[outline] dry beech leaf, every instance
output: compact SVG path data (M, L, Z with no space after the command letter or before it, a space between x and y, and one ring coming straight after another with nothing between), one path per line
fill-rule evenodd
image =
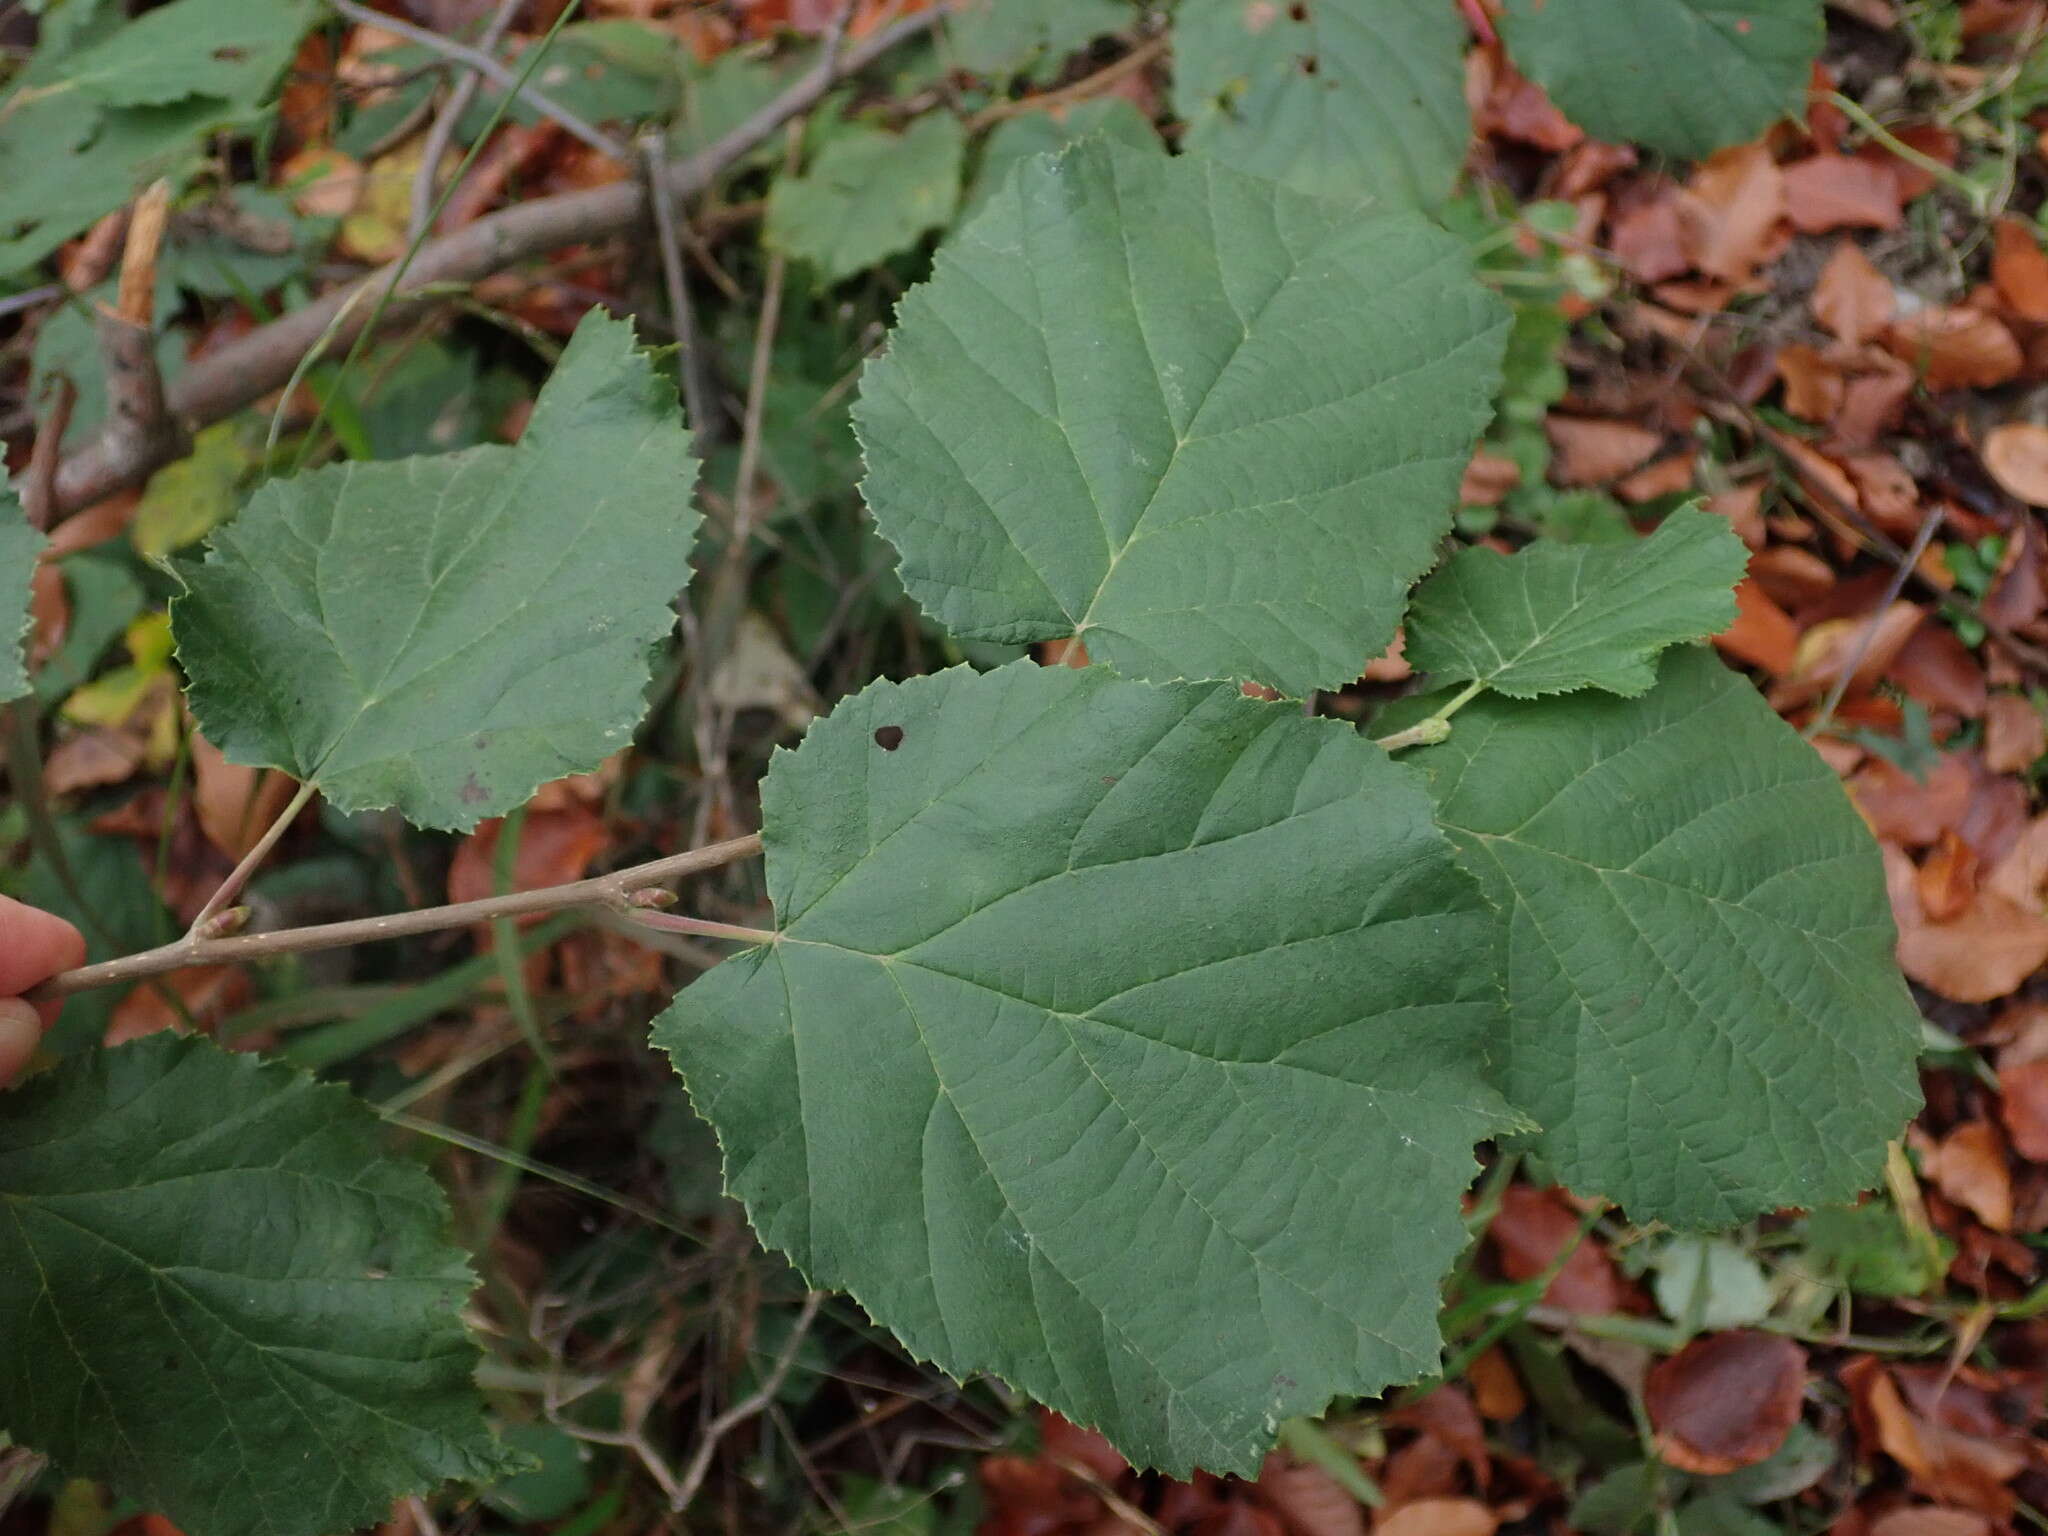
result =
M1924 611L1910 602L1898 601L1878 615L1831 619L1813 626L1801 636L1794 666L1786 681L1773 689L1772 702L1782 710L1824 695L1838 681L1845 667L1854 666L1846 692L1867 692L1887 673L1912 634L1924 621Z
M2001 1119L2018 1154L2032 1162L2048 1165L2048 1056L2001 1066L1999 1073Z
M1432 1498L1417 1500L1383 1515L1374 1526L1374 1536L1493 1536L1499 1525L1499 1517L1488 1506L1468 1498Z
M1747 144L1721 150L1702 162L1676 202L1686 250L1693 267L1708 276L1740 284L1777 253L1779 226L1787 211L1784 177L1763 144Z
M1898 181L1878 166L1854 156L1819 154L1782 168L1787 215L1794 227L1804 234L1818 234L1849 227L1895 229L1901 221L1901 199Z
M2000 487L2016 498L2035 506L2048 507L2048 427L2024 422L2010 422L1993 427L1985 436L1980 455L1985 467Z
M1331 1474L1315 1466L1293 1464L1277 1453L1269 1455L1255 1487L1256 1498L1278 1517L1288 1536L1365 1536L1367 1524L1360 1504Z
M1946 623L1923 623L1913 631L1884 676L1929 710L1946 711L1971 720L1985 714L1989 701L1984 669L1970 650Z
M1936 306L1897 320L1885 332L1885 343L1893 353L1919 371L1930 389L1989 388L2008 382L2020 372L2024 357L2010 330L1994 316L1970 308Z
M1712 639L1717 649L1745 664L1759 668L1777 678L1791 673L1797 658L1800 631L1792 619L1753 578L1745 580L1735 588L1738 616L1733 624Z
M1953 830L1947 830L1919 868L1916 889L1924 914L1934 922L1949 922L1963 915L1975 901L1979 886L1980 861L1974 849Z
M2042 714L2026 696L2015 693L1997 693L1987 702L1984 750L1986 765L1996 773L2024 773L2048 751L2048 725Z
M1674 195L1667 193L1618 213L1613 221L1610 234L1611 247L1625 269L1640 283L1660 283L1679 276L1691 269L1691 260L1687 252L1685 230Z
M1913 1506L1894 1510L1877 1520L1869 1529L1869 1536L1993 1536L1991 1522L1983 1515L1973 1512L1930 1506Z
M1994 226L1994 248L1991 266L1992 281L2001 300L2014 315L2031 322L2048 324L2048 255L2031 223L2008 215L1997 220Z
M1473 1359L1467 1367L1466 1380L1472 1392L1474 1405L1483 1418L1498 1423L1512 1422L1526 1409L1528 1400L1513 1366L1502 1349L1497 1344ZM2048 1144L2048 1091L2044 1091L2044 1144ZM2044 1090L2048 1090L2048 1071L2043 1072Z
M134 988L113 1011L105 1036L107 1046L120 1045L160 1031L182 1026L187 1018L208 1029L246 1001L251 993L248 973L242 965L230 964L192 967L170 973L153 984Z
M1882 333L1895 316L1896 298L1891 284L1852 240L1844 239L1838 244L1820 274L1809 302L1818 322L1844 342L1856 346Z
M1692 489L1697 452L1695 447L1689 446L1680 452L1655 460L1622 479L1615 486L1615 494L1624 501L1638 505L1663 497L1681 494Z
M1590 1234L1579 1241L1580 1218L1560 1193L1513 1185L1505 1191L1500 1209L1488 1230L1503 1275L1512 1282L1531 1279L1545 1272L1569 1244L1578 1243L1543 1293L1542 1302L1576 1313L1605 1314L1629 1309L1636 1296L1610 1257Z
M1553 415L1546 420L1545 429L1556 452L1551 477L1561 486L1587 486L1607 483L1641 466L1662 446L1662 434L1626 421Z
M228 762L194 725L188 735L193 773L193 800L198 823L209 841L232 861L246 854L282 812L294 792L294 780L278 770L260 770Z
M1775 367L1784 385L1783 408L1798 419L1816 423L1831 420L1843 404L1845 383L1843 373L1813 348L1800 344L1788 344L1778 350Z
M2014 1221L2013 1193L2002 1141L1995 1126L1979 1119L1958 1126L1923 1156L1923 1171L1944 1196L1973 1212L1981 1222L1999 1232L2010 1232Z
M1648 1372L1644 1399L1663 1459L1675 1468L1703 1475L1723 1475L1765 1460L1781 1446L1797 1419L1807 1377L1806 1353L1788 1337L1752 1330L1738 1330L1700 1336Z
M1789 608L1801 607L1822 598L1836 586L1837 578L1834 568L1817 554L1795 545L1781 544L1759 550L1750 560L1749 574L1774 601Z
M1946 756L1920 779L1881 759L1873 759L1847 784L1852 799L1878 838L1911 847L1925 847L1938 841L1944 832L1958 828L1970 808L1975 784L1967 759L1960 755Z
M1768 481L1758 480L1705 498L1703 505L1705 510L1728 519L1739 537L1753 550L1762 550L1769 536L1761 512L1763 496L1768 489Z
M1474 506L1495 506L1519 484L1521 476L1520 466L1512 459L1490 451L1482 446L1475 451L1465 470L1459 493L1460 504Z
M1989 1002L2011 993L2048 959L2048 920L1986 886L1968 911L1952 922L1934 923L1922 909L1917 887L1917 872L1910 858L1890 843L1883 846L1888 887L1899 932L1897 958L1906 975L1954 1002Z

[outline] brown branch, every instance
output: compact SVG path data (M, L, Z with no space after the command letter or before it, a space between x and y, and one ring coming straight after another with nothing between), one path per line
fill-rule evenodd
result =
M165 227L170 191L168 182L160 179L139 197L129 223L115 306L100 305L94 320L103 367L108 419L101 435L124 457L151 460L151 467L184 454L187 440L170 412L155 354L154 316L157 263ZM62 473L60 468L57 495L62 501Z
M632 228L648 217L648 188L637 179L531 201L485 216L463 229L422 245L405 273L405 288L384 311L385 322L395 323L415 313L436 286L468 283L545 252L607 238ZM401 271L396 261L192 362L166 394L171 419L193 428L223 419L285 384L301 360L319 345L346 347L359 334ZM678 200L696 195L793 117L811 108L838 81L936 25L945 12L936 6L889 26L845 49L838 61L820 58L820 65L713 144L665 169L666 188ZM81 509L141 480L176 454L163 441L138 444L111 430L65 461L56 480L59 515Z
M158 948L61 973L29 994L30 1001L44 1001L196 965L240 963L287 953L302 953L388 940L488 921L586 907L631 912L633 893L747 858L762 851L758 833L581 881L467 902L362 919L221 938L190 936Z
M1058 110L1095 97L1126 76L1144 68L1165 51L1169 41L1167 34L1161 34L1142 43L1104 68L1069 85L1051 91L991 105L969 120L969 132L977 132L1010 118L1036 111Z
M412 185L407 240L419 239L428 229L435 213L440 165L454 139L460 122L479 90L483 76L473 69L462 74L431 126L424 142L421 163ZM500 0L499 8L486 27L478 43L486 53L499 45L525 0Z
M393 34L462 65L526 101L584 144L620 163L630 163L630 149L592 125L498 61L492 54L387 14L373 11L353 0L327 0L334 10L352 21Z
M37 432L23 483L22 502L25 516L32 527L45 531L53 524L58 505L56 490L62 442L69 428L78 398L76 386L69 376L61 374L56 377L54 397L49 414Z

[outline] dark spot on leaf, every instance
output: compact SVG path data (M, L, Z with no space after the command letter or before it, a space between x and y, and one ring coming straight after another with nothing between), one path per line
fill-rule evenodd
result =
M471 804L485 802L489 797L488 792L479 782L474 772L467 775L458 795L464 803Z
M240 47L230 46L216 47L212 52L212 57L216 60L226 62L239 62L247 57L246 51Z
M1113 786L1118 783L1118 776L1106 775L1102 777L1102 782L1106 785Z
M1318 72L1319 62L1316 56L1312 55L1303 56L1300 65L1301 71L1306 75L1313 76Z
M1298 23L1306 22L1308 14L1307 5L1300 3L1296 3L1289 6L1288 13L1290 19Z
M874 740L884 751L894 751L899 747L904 739L905 733L901 726L889 725L878 728L874 733Z
M162 1359L162 1369L167 1372L174 1372L180 1369L182 1364L180 1356L174 1353L167 1353Z

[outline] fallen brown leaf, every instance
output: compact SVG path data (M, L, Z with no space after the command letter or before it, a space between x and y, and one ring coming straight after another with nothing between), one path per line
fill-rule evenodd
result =
M2010 330L1993 316L1971 308L1935 306L1894 321L1884 334L1885 345L1901 360L1915 367L1931 390L1995 387L2018 376L2024 357Z
M1439 1498L1419 1500L1382 1514L1373 1527L1375 1536L1491 1536L1498 1529L1499 1519L1493 1510L1475 1500L1463 1498Z
M239 964L192 967L170 973L152 984L136 987L114 1009L104 1038L107 1046L119 1045L157 1032L183 1025L187 1017L203 1028L211 1027L247 1000L251 991L247 972Z
M1958 1126L1923 1156L1925 1174L1945 1196L1973 1212L1980 1220L1997 1232L2011 1232L2013 1220L2013 1192L2003 1144L1996 1127L1981 1119Z
M1896 301L1892 285L1852 240L1841 240L1820 273L1809 302L1818 322L1844 342L1856 346L1882 333L1894 317Z
M1466 1380L1471 1389L1475 1407L1485 1419L1502 1423L1514 1421L1526 1409L1528 1400L1513 1366L1501 1348L1495 1345L1473 1359L1466 1370ZM2044 1072L2044 1100L2048 1100L2048 1072ZM2044 1127L2048 1127L2048 1103L2044 1103ZM2044 1144L2048 1144L2048 1131L2044 1131Z
M1726 629L1713 637L1713 644L1725 654L1777 677L1790 673L1796 662L1799 639L1797 624L1753 579L1746 579L1735 588L1737 619Z
M2043 715L2024 694L2001 692L1991 696L1987 703L1984 748L1986 765L1995 772L2024 774L2048 751L2048 722L2044 722Z
M1738 284L1744 282L1785 243L1779 229L1786 213L1785 180L1766 145L1753 143L1720 150L1699 165L1676 202L1685 248L1692 267L1707 276Z
M1577 1244L1542 1294L1544 1303L1577 1313L1604 1314L1633 1309L1638 1295L1591 1233L1579 1240L1580 1218L1560 1192L1512 1185L1505 1191L1500 1208L1488 1230L1503 1275L1513 1282L1539 1277L1573 1242Z
M1288 1536L1366 1536L1366 1515L1355 1498L1329 1473L1317 1467L1295 1464L1278 1453L1269 1455L1252 1491L1255 1497L1277 1516Z
M1846 693L1868 692L1891 668L1906 643L1924 621L1924 611L1911 602L1897 601L1877 615L1830 619L1812 626L1800 638L1794 665L1785 681L1772 687L1771 700L1782 711L1826 694L1851 666Z
M1698 449L1689 446L1681 451L1651 462L1616 483L1613 491L1620 499L1633 505L1639 505L1664 497L1682 494L1692 488Z
M1662 434L1626 421L1552 415L1544 425L1556 454L1551 473L1554 480L1561 486L1588 486L1607 483L1639 467L1662 446Z
M1806 1353L1788 1337L1754 1330L1736 1330L1700 1336L1649 1371L1644 1402L1663 1458L1678 1469L1703 1475L1722 1475L1762 1461L1778 1449L1797 1420L1807 1377Z
M2017 1153L2035 1163L2048 1164L2048 1057L2001 1065L1999 1072L2001 1118Z
M1786 166L1782 170L1786 212L1794 227L1806 234L1818 234L1849 227L1893 229L1901 222L1902 202L1898 180L1883 168L1859 157L1823 153Z
M209 841L231 860L238 860L249 851L282 812L294 793L295 783L288 775L275 770L262 770L230 763L193 723L188 735L193 778L194 809L200 826Z
M1979 890L1980 861L1976 851L1953 830L1947 830L1918 869L1916 888L1924 914L1934 922L1948 922L1962 916L1975 901Z
M1757 551L1749 561L1749 574L1773 600L1788 608L1799 608L1814 602L1832 590L1837 580L1835 569L1817 554L1795 545L1779 544Z
M1830 421L1844 403L1845 375L1816 349L1800 344L1788 344L1778 350L1775 366L1784 386L1783 405L1788 413L1802 420L1818 423Z
M1985 436L1980 455L1986 469L2002 488L2017 499L2032 505L2048 507L2048 427L2025 422L2010 422L1993 427Z
M1703 504L1704 509L1728 520L1736 533L1752 550L1761 550L1767 541L1767 531L1761 512L1762 500L1769 483L1760 479L1705 498Z
M1475 451L1465 470L1459 493L1460 503L1472 506L1495 506L1519 484L1521 476L1520 466L1511 458L1491 452L1482 446Z
M1888 891L1898 931L1898 961L1910 978L1956 1002L1991 1002L2013 991L2048 959L2048 920L1986 886L1965 914L1944 924L1932 921L1922 909L1917 889L1917 870L1904 852L1887 843L1883 849Z
M1894 1510L1878 1519L1870 1528L1870 1536L1992 1536L1992 1523L1982 1514L1933 1506L1914 1506Z
M2006 215L1995 222L1991 277L1999 297L2015 316L2036 323L2048 322L2048 252L2044 252L2041 240L2030 222Z
M1984 670L1974 653L1945 623L1924 623L1912 632L1885 673L1885 678L1930 710L1950 712L1971 720L1984 714L1990 701Z
M1625 269L1640 283L1655 284L1677 277L1689 270L1692 263L1687 253L1685 230L1678 209L1674 190L1666 188L1654 198L1617 212L1610 226L1609 244Z

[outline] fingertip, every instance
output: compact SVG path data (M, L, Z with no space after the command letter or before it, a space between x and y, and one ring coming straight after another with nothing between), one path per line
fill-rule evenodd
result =
M27 1065L36 1052L43 1034L42 1020L34 1007L18 999L0 999L0 1089L9 1086Z
M0 996L25 992L54 974L83 964L86 950L84 938L73 924L53 914L0 895Z

